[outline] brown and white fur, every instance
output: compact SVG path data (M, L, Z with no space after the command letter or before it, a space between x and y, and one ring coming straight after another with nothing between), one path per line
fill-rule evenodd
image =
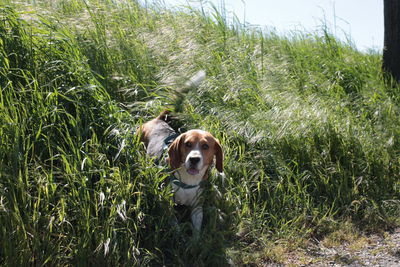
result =
M209 170L213 163L215 156L215 167L221 174L223 171L223 152L220 144L216 138L210 133L206 131L196 129L188 131L178 136L169 147L167 162L173 171L173 175L182 182L188 185L194 185L194 188L184 188L172 183L174 194L174 201L178 204L189 206L191 209L191 220L195 230L200 231L203 218L203 211L200 197L202 193L203 189L200 185L201 182L207 180L209 174ZM140 129L142 141L145 143L147 153L151 156L160 156L163 152L164 140L176 132L166 122L169 111L164 111L156 118L142 125Z

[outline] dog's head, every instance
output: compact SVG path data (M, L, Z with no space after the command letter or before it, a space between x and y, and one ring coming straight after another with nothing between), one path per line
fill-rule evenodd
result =
M216 159L216 167L219 172L223 172L223 155L221 146L217 139L215 138L208 132L200 130L192 130L180 135L171 145L168 151L168 161L172 169L177 169L183 166L190 175L197 175L207 169L213 162L214 155Z

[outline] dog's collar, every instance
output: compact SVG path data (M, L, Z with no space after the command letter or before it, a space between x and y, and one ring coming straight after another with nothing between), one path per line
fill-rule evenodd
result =
M198 187L202 188L203 186L204 188L207 182L206 180L202 180L199 184L195 185L189 185L181 181L181 180L174 176L173 172L170 176L170 182L183 189L192 189Z

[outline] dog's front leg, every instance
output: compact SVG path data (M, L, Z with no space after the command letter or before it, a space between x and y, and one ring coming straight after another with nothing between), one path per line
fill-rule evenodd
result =
M200 232L203 218L203 210L202 206L197 206L193 208L191 212L191 220L194 227L198 232Z

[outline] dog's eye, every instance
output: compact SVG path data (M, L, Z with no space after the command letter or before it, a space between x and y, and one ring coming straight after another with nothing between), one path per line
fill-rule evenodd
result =
M185 145L187 148L191 148L192 147L192 143L190 142L186 142Z
M207 144L203 144L202 147L203 150L208 150L209 149L209 145Z

